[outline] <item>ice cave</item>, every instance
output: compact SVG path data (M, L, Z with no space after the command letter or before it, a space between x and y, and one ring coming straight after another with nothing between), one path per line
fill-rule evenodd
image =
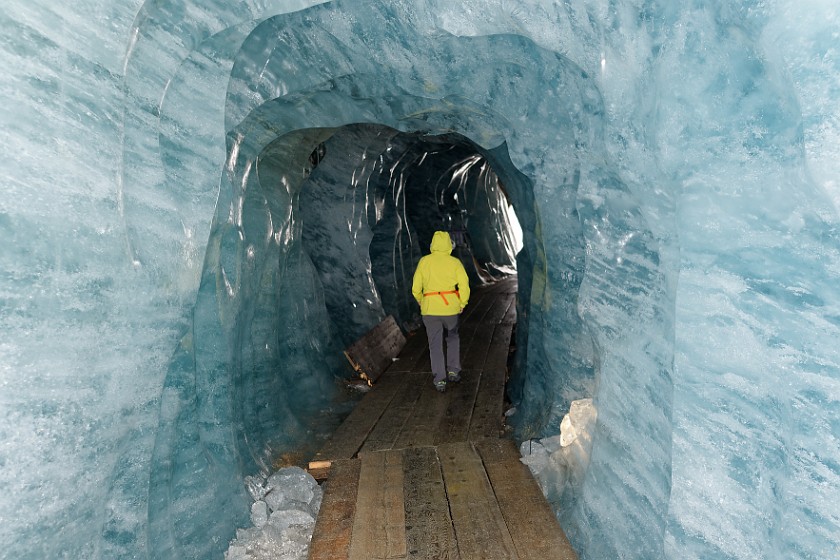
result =
M340 381L347 371L340 348L390 313L408 330L418 319L406 284L435 226L461 228L469 238L476 283L516 269L519 277L517 351L508 389L513 437L520 441L555 437L573 402L591 398L597 413L588 454L548 497L581 559L840 559L840 8L835 0L250 0L5 1L0 19L2 182L0 218L0 555L17 559L131 559L220 558L249 516L248 477L269 470L281 454L303 453L331 418L353 406Z

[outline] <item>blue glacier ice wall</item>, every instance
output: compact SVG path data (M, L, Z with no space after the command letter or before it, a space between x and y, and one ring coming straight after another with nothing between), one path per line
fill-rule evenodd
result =
M241 476L265 462L275 426L299 433L330 379L337 323L362 325L390 309L409 322L411 310L401 289L423 234L399 222L409 212L425 213L399 200L376 206L404 186L389 170L371 182L367 219L359 218L348 277L373 279L379 298L356 316L337 304L322 266L333 257L303 221L290 219L309 181L329 180L330 138L345 125L378 125L406 134L392 140L408 159L433 150L407 148L413 137L456 137L493 166L521 222L519 363L511 386L518 437L551 435L573 399L592 395L599 413L586 475L556 503L562 523L583 558L831 558L840 554L840 500L837 211L840 168L840 86L837 82L840 14L829 0L742 2L427 0L360 3L280 0L55 3L11 0L1 16L3 142L0 263L2 410L0 545L14 558L120 558L218 555L245 514ZM347 169L367 170L361 149L347 155ZM313 169L308 156L323 143L327 157ZM356 144L383 154L373 133ZM356 259L370 238L370 271ZM490 263L497 248L476 248Z

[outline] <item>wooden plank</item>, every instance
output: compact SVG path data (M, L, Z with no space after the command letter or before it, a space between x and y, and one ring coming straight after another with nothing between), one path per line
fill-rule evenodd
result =
M416 363L427 351L428 345L425 330L419 329L408 335L406 344L397 358L385 372L410 372Z
M471 321L477 318L480 319L486 312L492 304L493 296L488 294L486 291L481 288L477 288L472 294L469 302L462 314L465 320Z
M423 342L423 346L422 351L415 356L413 360L407 361L405 365L408 367L410 366L410 371L416 372L419 371L430 371L429 359L428 340L425 326L418 331L418 336Z
M360 454L394 448L394 443L412 415L422 390L423 383L429 381L428 374L418 373L401 373L400 375L406 376L406 380L396 395L371 431L358 453Z
M465 319L462 315L459 318L459 335L461 351L461 355L463 356L473 340L477 328L479 324L478 322Z
M483 370L478 393L472 415L468 438L469 441L477 441L488 437L497 438L501 435L503 427L504 388L506 374L505 370L497 369L493 370Z
M510 348L510 343L513 325L509 323L501 323L496 326L494 331L484 364L484 369L506 369Z
M439 446L438 453L442 471L459 553L460 557L465 560L481 560L492 559L497 560L517 558L514 544L496 500L491 486L483 467L481 459L469 443L459 442Z
M510 305L504 317L501 322L508 324L515 324L517 321L517 300L515 296L511 298Z
M556 519L555 515L529 470L519 459L520 455L514 442L509 440L489 439L474 444L481 457L487 474L519 556L522 560L577 560L577 556Z
M398 449L433 446L438 428L449 405L452 392L440 393L436 391L433 385L431 375L427 375L425 383L421 383L419 399L403 429L394 443L394 449Z
M385 528L386 558L391 559L399 558L404 560L407 555L407 548L405 534L404 488L404 477L402 453L394 451L386 451L386 466L384 480L374 482L382 485L384 494Z
M470 349L477 341L480 346L487 335L480 330L484 318L493 306L496 298L484 287L479 287L476 291L478 292L475 298L471 298L471 302L459 318L459 326L460 352L462 360L462 369L475 369L470 363L468 358ZM477 298L478 302L473 302Z
M492 312L493 308L497 305L498 295L493 293L488 290L484 296L478 308L475 309L473 314L469 316L469 321L474 321L478 324L482 324L486 321L488 314Z
M406 339L396 322L393 316L390 315L346 349L344 353L354 369L365 379L372 383L391 365L392 359L398 356L406 343Z
M349 460L337 461L332 465L330 480L325 483L325 490L322 503L313 532L308 555L309 560L343 560L348 558L356 507L356 500L360 470L360 462L357 458Z
M406 449L403 453L406 539L408 557L414 560L459 560L441 472L436 452L433 448Z
M420 357L411 370L414 372L432 373L431 365L430 356L430 352L427 350L424 355ZM425 331L424 332L424 336L426 336Z
M494 304L482 321L485 323L497 324L502 322L514 300L514 296L509 294L501 294L494 299Z
M512 297L510 306L507 312L502 321L502 323L516 324L517 320L517 301L516 296Z
M367 436L374 427L392 399L405 381L405 376L390 376L379 383L359 402L347 418L337 429L309 464L309 469L320 469L328 466L333 460L352 458L361 447Z
M478 390L481 375L479 371L469 370L461 370L461 381L457 383L449 383L447 391L452 393L449 404L442 418L434 439L436 444L463 441L467 441L470 426L470 422Z
M406 558L405 522L403 490L404 486L402 458L401 452L384 451L376 453L369 453L361 457L361 465L352 538L350 546L349 560L381 560Z
M324 481L328 478L332 461L322 461L317 463L312 467L313 463L310 463L306 470L316 481L320 482Z
M462 355L462 368L475 370L479 371L483 369L495 325L489 324L482 324L476 330L472 342Z
M480 367L475 367L475 356L482 356L486 351L486 347L489 342L489 332L484 319L491 308L493 304L493 299L489 297L485 300L487 304L482 310L475 313L468 320L461 320L460 329L462 369L480 369Z
M488 353L492 350L493 338L497 323L505 316L512 302L510 295L496 299L493 305L482 319L481 323L477 328L471 344L462 355L462 366L466 369L476 369L480 370L484 368Z

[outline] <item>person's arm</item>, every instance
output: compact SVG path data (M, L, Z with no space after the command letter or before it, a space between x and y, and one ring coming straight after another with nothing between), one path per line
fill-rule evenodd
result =
M421 265L419 262L416 270L413 277L412 288L412 294L418 304L421 304L423 296L423 281L421 271Z
M456 276L458 281L459 301L460 299L461 312L465 308L469 301L470 295L469 279L462 263L458 260L458 267L456 271Z

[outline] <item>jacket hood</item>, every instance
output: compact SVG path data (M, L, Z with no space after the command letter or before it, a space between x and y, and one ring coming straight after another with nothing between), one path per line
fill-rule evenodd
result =
M452 253L452 244L448 232L440 231L435 231L430 247L432 252L442 252L448 255Z

